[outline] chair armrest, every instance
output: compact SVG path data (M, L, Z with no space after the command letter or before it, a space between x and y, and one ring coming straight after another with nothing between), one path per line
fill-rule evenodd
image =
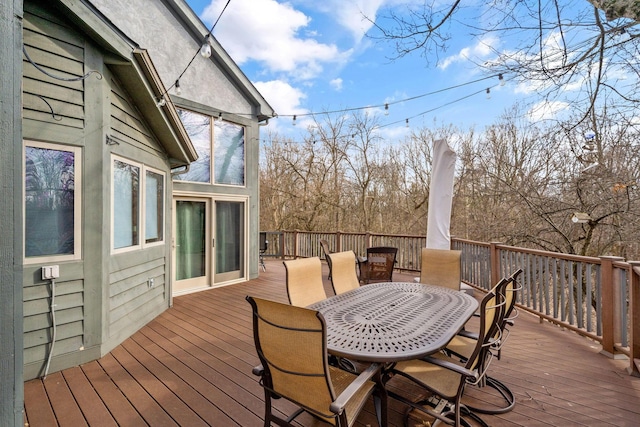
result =
M373 362L368 368L361 372L358 376L330 405L330 409L333 413L338 414L342 413L346 405L349 401L361 387L375 375L381 371L382 365Z
M261 365L257 365L252 369L252 373L257 376L262 376L264 372L264 367Z
M479 374L475 371L470 370L464 367L452 362L443 359L427 356L421 359L421 360L441 367L455 372L466 377L470 377L476 380L479 378Z

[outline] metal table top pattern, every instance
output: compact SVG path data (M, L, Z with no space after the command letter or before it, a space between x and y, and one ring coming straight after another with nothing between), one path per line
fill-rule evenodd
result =
M330 353L355 360L375 362L394 362L422 357L435 352L444 347L461 329L477 308L478 304L474 298L465 293L437 286L405 282L384 282L365 285L339 295L333 296L309 306L323 314L327 328L327 348Z

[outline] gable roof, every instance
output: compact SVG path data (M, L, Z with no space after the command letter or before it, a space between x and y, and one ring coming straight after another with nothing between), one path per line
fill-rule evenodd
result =
M68 17L77 25L93 40L106 51L105 62L120 80L124 87L134 98L142 115L151 127L154 134L169 156L172 168L189 164L197 159L197 154L170 98L165 96L166 104L158 106L157 101L167 92L146 50L140 48L128 37L114 26L94 7L89 3L84 1L64 0L57 0L72 14Z
M210 60L214 61L219 69L223 71L228 77L251 103L255 106L255 114L259 121L263 121L276 116L276 113L243 72L216 39L212 34L210 40L212 48L212 53ZM198 44L202 44L209 33L209 30L195 13L188 5L185 0L162 0L167 6L181 22L184 28Z

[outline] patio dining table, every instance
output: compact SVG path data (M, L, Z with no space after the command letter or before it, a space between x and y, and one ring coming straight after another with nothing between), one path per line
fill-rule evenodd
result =
M325 319L327 334L327 351L333 355L359 361L388 363L419 358L439 351L459 332L478 307L476 299L466 293L442 287L410 282L382 282L362 286L313 304L308 307L319 311Z

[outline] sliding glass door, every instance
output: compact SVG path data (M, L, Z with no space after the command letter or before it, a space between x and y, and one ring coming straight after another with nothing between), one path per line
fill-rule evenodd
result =
M213 197L174 197L173 246L173 258L174 272L173 295L179 295L209 288L215 285L244 278L246 274L246 201L226 200Z
M215 202L216 233L215 240L215 282L222 282L244 277L245 249L245 202L225 201L221 200Z
M208 199L176 199L174 206L174 258L175 280L173 288L173 294L184 293L206 288L210 285L210 248L211 236L208 225L210 214L210 203Z

